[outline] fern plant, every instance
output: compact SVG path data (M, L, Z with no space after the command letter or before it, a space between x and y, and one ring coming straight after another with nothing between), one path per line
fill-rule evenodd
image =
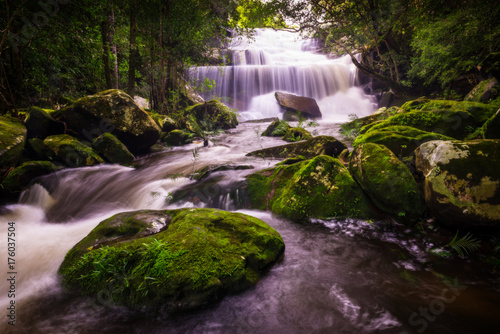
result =
M433 249L430 251L438 255L448 255L450 254L443 249L449 247L455 251L458 255L464 257L480 248L480 240L475 238L469 233L462 237L458 238L459 231L457 230L456 234L450 242L444 246L436 249Z

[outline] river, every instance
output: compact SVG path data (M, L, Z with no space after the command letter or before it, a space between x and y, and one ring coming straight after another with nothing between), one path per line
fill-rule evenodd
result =
M271 167L279 161L245 156L249 151L284 144L279 138L260 137L268 123L242 123L236 128L213 137L208 148L200 142L141 157L135 163L134 168L115 165L105 165L65 170L43 177L20 197L19 203L0 207L1 239L7 240L7 222L16 222L16 327L7 325L8 302L7 259L3 255L0 264L5 277L0 280L1 333L333 333L499 333L500 293L498 273L487 272L473 259L444 259L433 256L428 250L438 245L435 240L413 228L350 219L344 220L314 221L307 224L297 224L261 211L247 210L242 187L245 175L260 169ZM104 304L90 298L76 296L61 289L57 270L67 251L104 219L119 212L143 209L168 209L194 206L214 207L246 213L261 219L277 230L285 241L286 249L283 259L272 267L255 288L225 298L211 307L187 313L150 315ZM236 76L231 83L247 80L248 96L231 100L241 104L241 121L281 115L268 90L258 87L264 81L255 81L255 76L267 71L305 73L331 67L333 75L319 81L328 86L329 80L340 80L341 84L316 96L324 116L318 126L307 128L315 134L339 136L339 123L352 113L362 116L374 111L373 100L357 87L355 71L347 59L329 59L313 52L294 36L278 32L271 44L273 32L261 31L249 52L236 52L239 60L224 70L236 72L242 67L243 78ZM197 169L211 164L251 165L254 169L217 172L201 183L185 177ZM271 88L309 95L298 88L278 86ZM227 91L227 98L239 95L219 82L218 89ZM6 243L2 242L2 254L7 254ZM251 55L242 60L243 54Z

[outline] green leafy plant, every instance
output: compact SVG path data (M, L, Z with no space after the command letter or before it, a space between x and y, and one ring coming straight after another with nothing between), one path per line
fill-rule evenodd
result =
M440 255L450 255L444 248L449 247L452 249L460 256L464 257L480 248L480 240L475 238L469 233L462 237L458 238L459 231L458 230L453 238L449 243L442 247L430 250L433 253Z

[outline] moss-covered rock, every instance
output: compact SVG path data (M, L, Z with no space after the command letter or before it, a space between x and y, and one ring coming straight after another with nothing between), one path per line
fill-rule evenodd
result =
M25 189L31 182L31 181L37 177L49 174L61 169L61 168L56 166L52 163L47 161L31 161L20 164L21 165L11 171L2 183L2 187L7 190L14 193L19 192Z
M23 153L27 137L27 129L21 121L17 119L9 117L0 116L0 169L14 167L19 161Z
M380 129L367 131L366 133L357 137L353 144L354 148L364 143L373 143L383 145L390 149L395 154L399 157L405 157L412 156L415 149L423 143L434 140L450 140L454 139L440 134L427 132L408 126L390 126Z
M25 122L28 133L28 138L35 138L44 139L50 135L63 134L65 130L64 123L55 121L49 113L54 113L49 110L43 109L36 107L30 107L27 112L27 116Z
M477 129L474 133L467 137L467 139L500 139L500 108L488 121L484 123L482 127Z
M276 119L270 124L262 134L262 136L281 137L283 137L286 133L286 132L290 127L290 126L287 122L282 120Z
M166 115L162 115L157 113L150 113L151 116L159 127L160 127L161 131L167 133L176 129L179 129L179 126L175 120L174 120L170 117Z
M350 131L354 130L359 132L360 129L365 126L372 123L384 120L403 111L399 107L393 106L394 107L387 108L385 107L377 109L377 111L371 115L360 118L355 117L352 121L344 123L340 126L342 131Z
M96 296L105 291L110 302L134 308L169 311L195 308L220 298L226 293L239 291L256 284L265 269L279 258L284 250L284 244L280 235L261 220L239 213L231 213L214 209L183 209L168 211L138 211L118 214L100 223L92 232L69 251L59 269L65 287L84 295Z
M282 139L289 142L293 142L303 140L308 140L313 138L313 137L310 132L302 128L297 127L293 127L288 129Z
M162 134L162 136L161 140L166 144L172 146L180 146L191 143L194 139L194 135L191 133L186 132L182 130L174 130L172 131L171 131L167 134Z
M247 177L247 188L249 200L252 207L263 210L270 210L275 213L297 221L304 220L308 218L355 217L360 218L374 218L379 216L374 211L367 197L351 176L349 172L337 159L325 155L286 166L280 166L255 173Z
M73 104L55 113L54 118L62 120L67 124L68 128L76 132L80 138L91 142L101 134L107 132L114 134L120 141L124 143L131 152L136 153L144 151L157 142L160 137L161 130L149 114L139 107L131 97L122 91L114 89L102 92L79 99Z
M476 102L466 101L438 100L431 100L423 98L407 102L400 108L405 112L418 111L428 111L445 110L461 112L466 112L472 115L477 124L480 125L487 121L496 111L498 108L493 105ZM451 122L448 126L456 126L461 124Z
M130 163L134 161L135 157L119 139L113 135L109 133L104 133L95 140L92 145L93 149L99 153L101 157L112 163Z
M312 158L319 155L327 155L337 157L346 147L345 145L333 137L327 136L318 136L304 142L300 142L284 145L259 150L248 153L247 156L249 156L283 158L295 157L302 156L306 158Z
M56 160L70 167L77 167L90 166L104 162L104 160L90 147L80 142L75 138L68 135L54 135L46 138L43 142L46 148L48 155L51 160Z
M491 102L500 96L500 84L496 78L490 78L482 81L471 90L467 95L464 100L469 101L487 103Z
M238 124L237 115L228 107L218 100L211 100L204 103L195 105L186 109L185 113L188 115L194 115L197 122L204 131L212 131L220 129L225 129L235 128Z
M408 126L428 132L437 133L457 139L463 139L470 134L477 124L472 115L464 111L442 110L435 110L433 111L416 111L398 114L387 119L370 127L365 133L372 131L377 130L391 126L395 126L399 125Z
M248 165L231 165L225 164L223 165L209 165L195 171L191 178L195 180L199 181L206 178L214 173L223 171L236 170L245 170L252 169L255 167Z
M349 172L380 211L391 216L396 220L403 223L413 223L422 217L425 208L425 204L423 198L420 193L417 183L408 169L394 154L394 153L384 146L371 143L368 143L357 146L352 153L349 165Z
M500 226L500 140L477 140L473 141L431 141L420 146L415 152L417 170L421 172L425 178L425 199L428 209L440 222L453 226L463 226L469 228L481 226Z

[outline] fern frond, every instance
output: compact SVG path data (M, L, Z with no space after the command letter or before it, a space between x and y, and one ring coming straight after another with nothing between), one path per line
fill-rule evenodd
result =
M458 230L453 239L445 246L450 246L454 250L461 256L464 256L477 250L480 246L480 240L475 238L469 233L462 237L463 238L458 239Z

